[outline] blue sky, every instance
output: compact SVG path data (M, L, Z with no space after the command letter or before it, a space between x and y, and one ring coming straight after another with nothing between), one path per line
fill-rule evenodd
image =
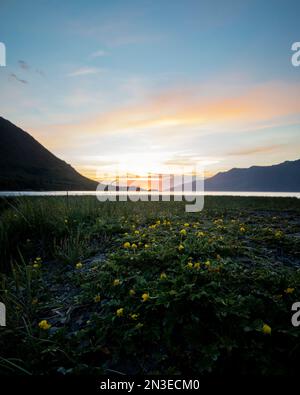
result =
M291 44L300 40L299 19L300 1L191 1L152 0L94 1L29 1L0 0L0 41L5 43L7 50L7 67L0 69L0 101L1 115L27 130L48 148L87 175L94 176L97 169L101 169L121 158L135 157L132 162L146 170L150 162L191 161L201 157L208 174L233 167L269 164L300 157L300 69L291 65Z

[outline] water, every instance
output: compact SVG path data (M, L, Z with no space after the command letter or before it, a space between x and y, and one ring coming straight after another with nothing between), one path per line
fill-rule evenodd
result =
M194 192L187 191L183 193L181 192L161 192L153 191L150 193L145 193L145 191L138 192L132 191L107 192L87 191L19 191L0 191L0 197L36 196L97 196L95 195L104 196L114 195L119 196L127 196L125 195L134 196L141 196L150 195L155 196L159 195L170 196L202 196L203 194L206 196L233 196L256 197L293 197L300 198L300 192L244 192L216 191Z

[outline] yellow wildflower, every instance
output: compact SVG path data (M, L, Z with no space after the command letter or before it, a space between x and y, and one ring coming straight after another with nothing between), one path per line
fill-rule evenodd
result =
M77 268L75 269L81 269L83 266L84 265L80 262L78 262L75 267Z
M262 328L262 332L266 335L271 335L272 330L270 326L266 324L264 324Z
M44 320L40 321L38 325L40 329L44 330L48 330L51 326L51 324L49 324L47 320Z
M140 233L139 230L135 230L135 232L134 233L138 235Z
M189 223L184 223L184 227L189 227L190 226Z
M134 296L136 294L135 290L131 289L129 292L129 294L130 296Z
M181 243L178 247L179 252L180 251L184 250L184 247Z
M101 298L99 294L94 297L94 301L95 303L99 303L101 300Z
M144 247L146 249L150 248L151 247L147 244L145 244Z
M243 233L244 233L246 229L244 228L246 227L241 226L240 228L240 232Z
M211 263L208 259L205 263L205 264L208 268L211 264Z
M204 232L200 231L198 232L197 232L196 236L199 237L203 237L204 236Z
M165 280L167 277L166 273L162 272L160 275L160 279L163 280Z
M34 263L33 266L33 268L37 269L40 268L40 264L36 263Z
M36 305L38 303L38 299L37 298L33 298L31 303L33 304L31 305Z
M142 301L144 302L148 301L150 297L149 293L144 293L142 296Z
M132 313L134 314L130 314L130 318L133 320L137 320L139 316L139 314L138 314Z
M282 238L283 234L283 232L279 230L275 232L275 238L279 239Z
M186 236L187 233L185 229L182 229L180 232L181 235Z
M131 246L129 242L125 242L123 245L123 247L127 249L127 248L131 248L129 247Z
M185 266L189 269L192 269L193 267L193 263L191 262L187 262L189 263Z
M116 314L119 318L120 317L124 315L124 308L119 308L118 310L117 308Z
M199 269L200 267L200 262L196 262L194 265L194 267L195 269Z
M158 219L156 222L156 225L160 225L161 223L160 219L159 221Z
M131 246L132 249L136 249L137 247L137 246L134 242Z
M292 294L294 292L295 288L288 287L284 292L287 294Z
M121 284L119 283L121 283L119 279L115 279L113 282L113 286L117 286Z

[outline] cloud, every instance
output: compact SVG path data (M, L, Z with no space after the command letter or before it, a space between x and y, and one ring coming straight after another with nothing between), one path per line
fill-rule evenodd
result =
M275 144L277 145L260 146L247 148L243 148L239 149L226 153L226 155L231 156L244 156L261 154L270 153L275 151L282 150L284 146L284 144Z
M88 150L93 150L100 138L107 143L108 148L117 141L125 145L129 144L131 151L135 145L137 150L142 146L149 146L159 143L162 147L175 148L197 147L198 152L204 154L209 148L209 141L216 143L221 142L221 133L233 140L236 133L236 145L241 147L240 140L242 135L248 136L254 133L259 137L271 130L279 127L283 128L293 124L300 124L300 84L272 82L253 86L247 86L237 91L220 89L211 95L208 84L206 88L202 85L196 85L192 87L171 89L149 95L131 105L112 105L109 110L104 110L99 114L79 116L73 121L59 122L38 127L31 125L31 130L35 131L37 139L43 129L44 142L52 149L61 151L78 149L84 147ZM251 155L245 151L245 155L250 159ZM239 153L231 152L231 157Z
M69 77L74 77L88 75L97 74L103 72L104 70L99 68L93 67L82 67L68 74Z
M103 50L100 50L93 52L91 55L92 58L94 58L106 56L108 55L108 52Z
M44 71L40 69L36 69L35 72L40 75L40 76L45 77L45 72Z
M195 128L199 134L226 132L259 130L268 125L275 126L279 123L283 125L288 122L287 117L292 116L298 116L300 112L300 84L267 83L250 89L229 98L209 97L201 94L201 86L196 86L191 90L172 90L151 97L136 105L117 108L102 114L96 115L92 118L86 119L79 123L66 125L57 125L52 127L65 133L81 134L84 129L86 135L126 131L130 130L136 132L156 129L166 133L172 133L176 130L183 130L188 127Z
M24 70L29 70L30 68L29 64L23 60L19 60L18 63L20 68Z
M9 76L19 82L23 84L27 84L28 82L29 81L19 78L15 73L11 73Z

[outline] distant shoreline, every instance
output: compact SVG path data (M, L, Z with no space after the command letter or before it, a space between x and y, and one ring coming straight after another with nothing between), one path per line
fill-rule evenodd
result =
M202 196L203 194L202 192L197 192L187 191L183 193L165 192L158 192L152 191L152 193L144 193L144 191L136 192L132 191L110 192L101 192L101 193L94 191L0 191L0 197L36 196L96 196L97 193L100 196L149 196L147 197L156 196ZM280 197L282 198L287 197L289 198L294 197L300 199L300 192L249 192L243 191L239 192L235 191L204 191L204 195L205 196L218 196L261 197Z

